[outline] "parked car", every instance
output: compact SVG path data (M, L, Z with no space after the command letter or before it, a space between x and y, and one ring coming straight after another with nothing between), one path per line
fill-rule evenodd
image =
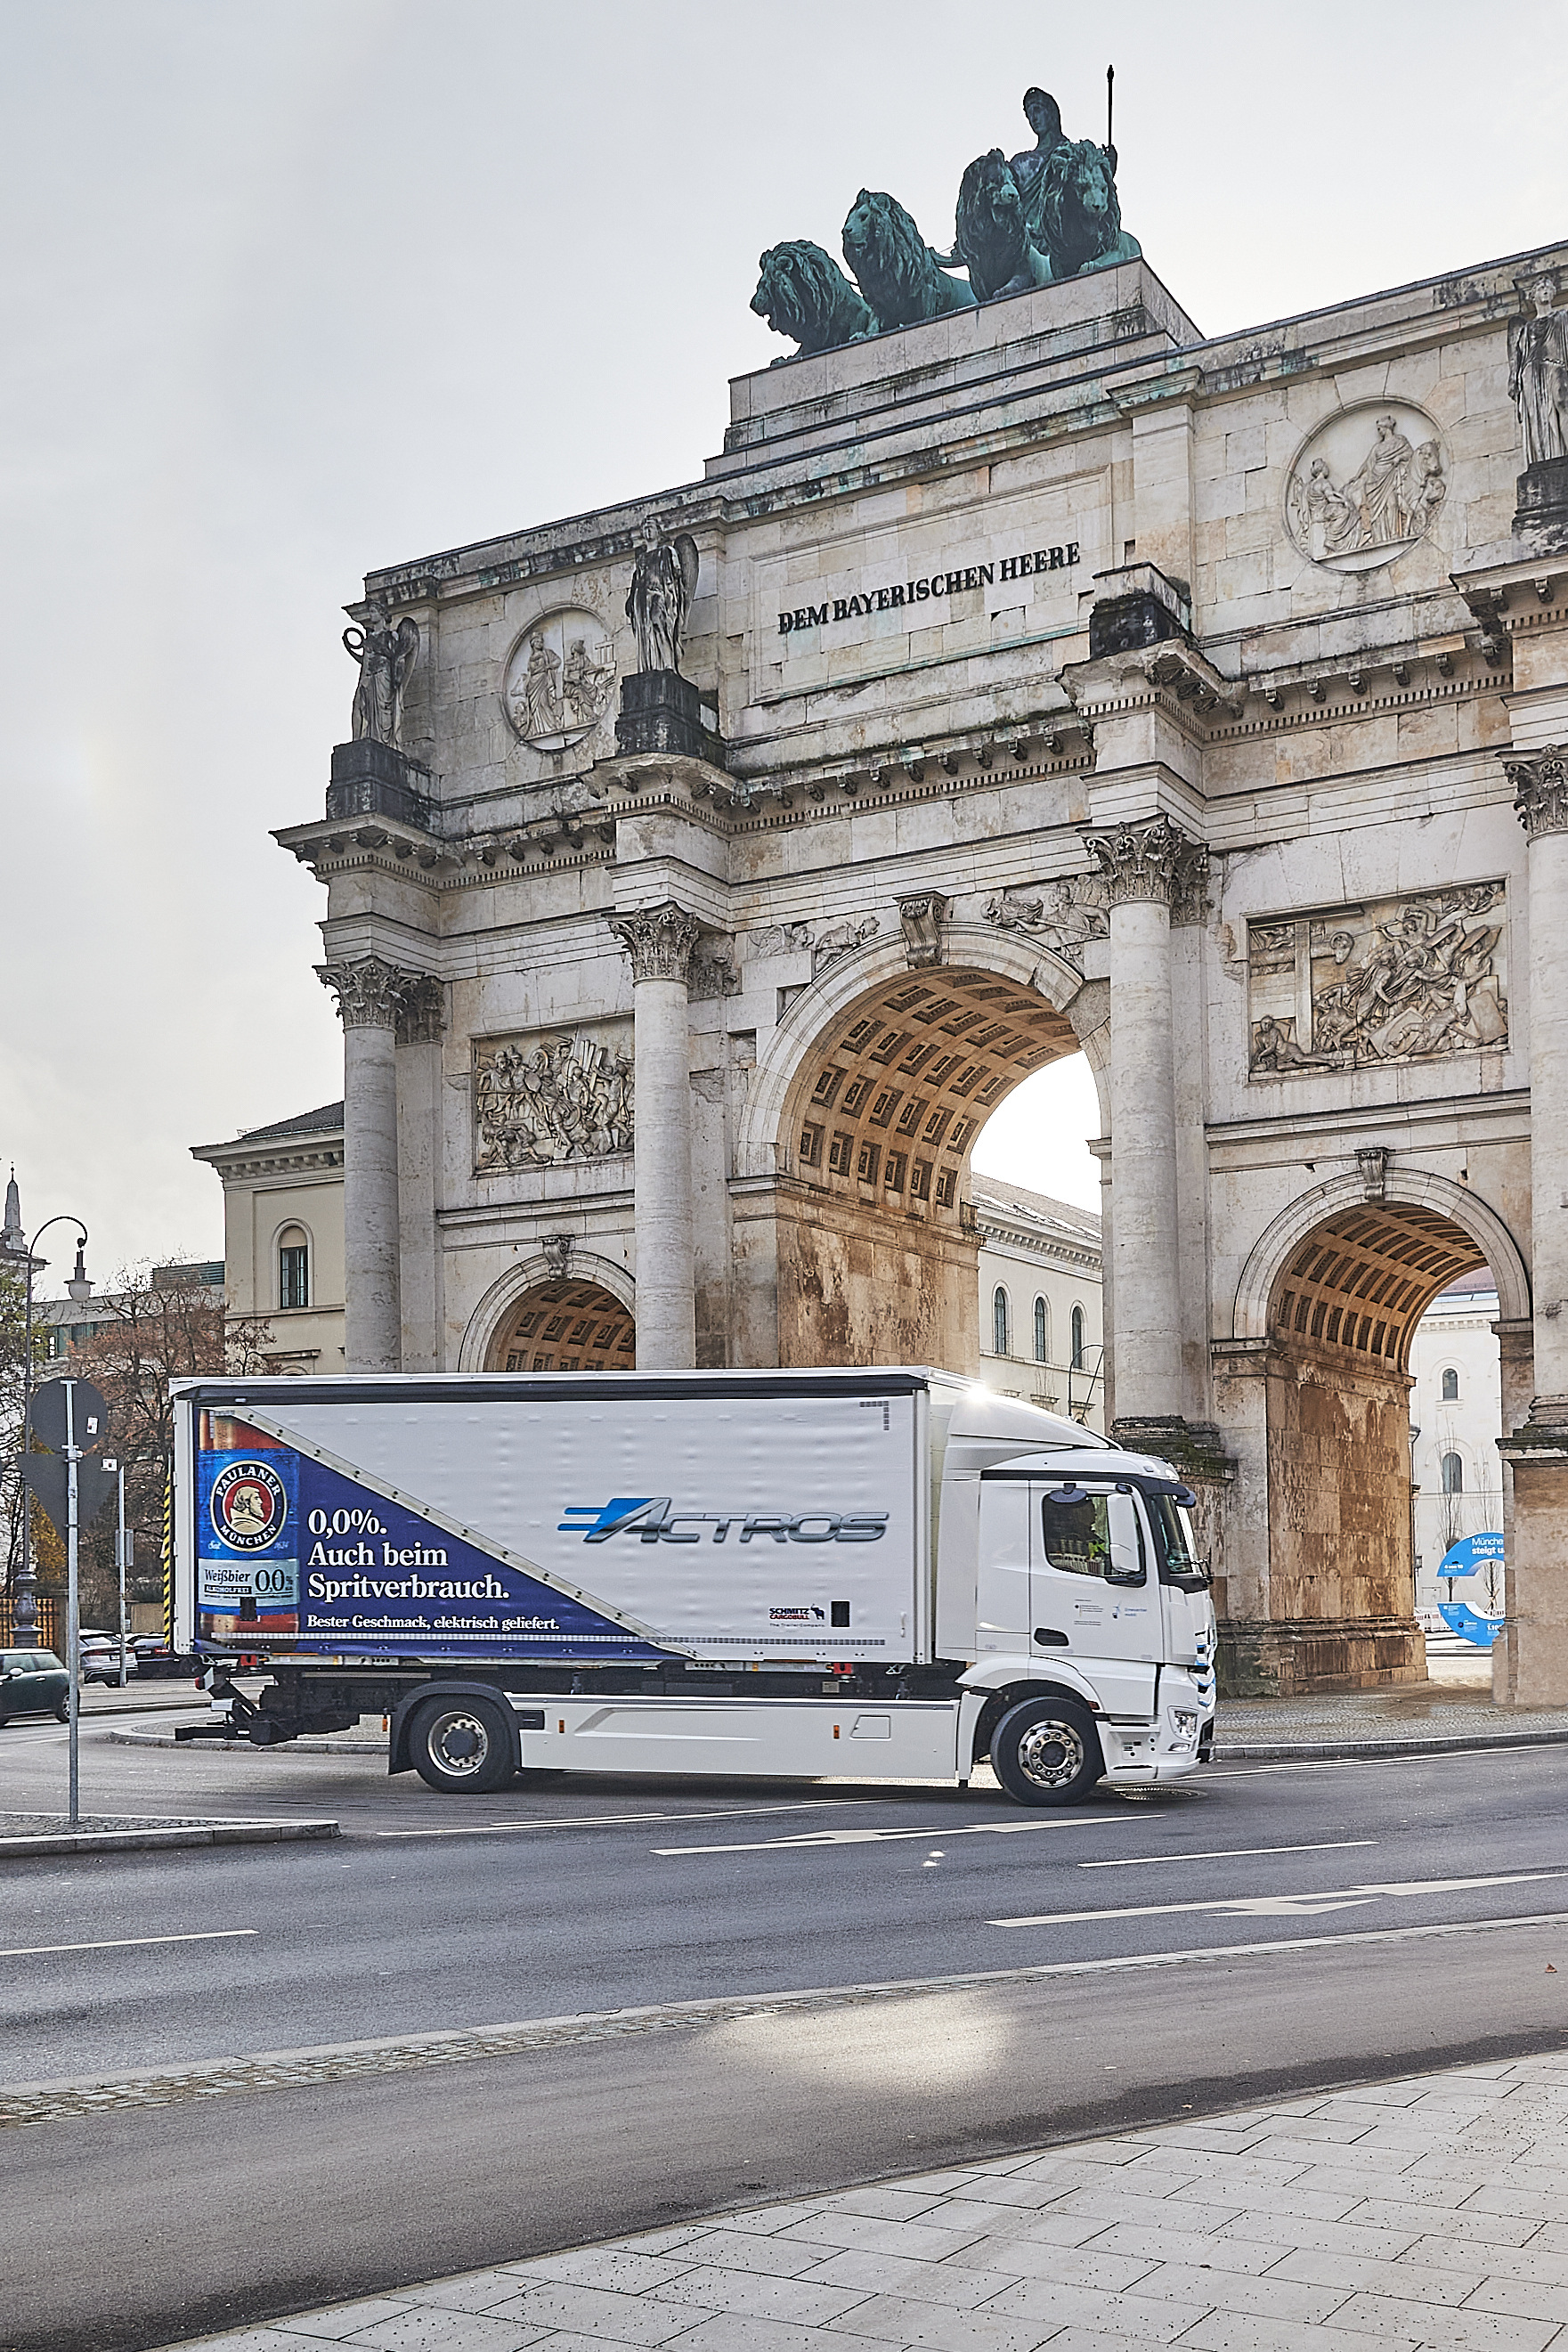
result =
M120 1644L117 1637L96 1630L83 1628L79 1636L78 1671L81 1681L118 1684L120 1676ZM138 1671L134 1648L128 1643L125 1646L125 1659L128 1675Z
M53 1654L43 1649L0 1652L0 1723L26 1715L51 1714L62 1722L68 1721L68 1675L66 1668Z

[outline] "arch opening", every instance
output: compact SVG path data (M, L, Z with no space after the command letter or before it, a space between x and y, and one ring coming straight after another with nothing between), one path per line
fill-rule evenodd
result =
M779 1361L783 1362L929 1362L962 1370L977 1367L979 1355L978 1235L967 1189L972 1151L988 1116L1018 1085L1080 1045L1067 1016L1031 986L982 967L963 965L901 972L876 984L840 1010L802 1058L786 1098L779 1139L784 1178L779 1207Z
M1269 1311L1268 1442L1270 1617L1290 1652L1289 1680L1295 1688L1359 1687L1425 1677L1425 1642L1415 1614L1416 1566L1410 1418L1410 1342L1430 1303L1453 1281L1487 1263L1474 1236L1442 1213L1416 1202L1377 1200L1330 1214L1296 1244L1276 1279Z
M631 1310L602 1286L589 1281L556 1279L528 1288L504 1321L492 1343L486 1370L503 1372L629 1370L635 1365L635 1322Z

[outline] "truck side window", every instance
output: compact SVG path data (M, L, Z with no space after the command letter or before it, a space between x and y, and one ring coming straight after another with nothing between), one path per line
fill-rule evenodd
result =
M1083 1496L1082 1500L1060 1503L1049 1490L1042 1498L1041 1511L1045 1555L1051 1566L1060 1570L1089 1576L1102 1576L1110 1555L1109 1496L1103 1494Z

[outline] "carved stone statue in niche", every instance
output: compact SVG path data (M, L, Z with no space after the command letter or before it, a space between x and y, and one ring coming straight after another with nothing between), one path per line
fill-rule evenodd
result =
M1510 393L1519 416L1526 467L1568 457L1568 311L1557 310L1558 273L1550 270L1538 273L1523 283L1533 315L1516 317L1509 325Z
M630 1057L594 1039L566 1034L533 1045L507 1042L475 1048L476 1171L522 1170L630 1151L633 1138L633 1073Z
M1483 883L1438 893L1385 900L1329 915L1249 927L1250 1066L1254 1075L1363 1066L1470 1051L1508 1043L1503 884Z
M669 541L655 533L649 542L635 549L632 583L624 607L636 633L639 673L679 672L683 628L696 587L699 556L694 540L685 532Z
M373 609L365 625L344 630L341 642L360 669L352 709L352 735L354 740L372 740L395 750L400 749L402 694L417 656L420 640L417 624L406 614L393 629L385 614Z

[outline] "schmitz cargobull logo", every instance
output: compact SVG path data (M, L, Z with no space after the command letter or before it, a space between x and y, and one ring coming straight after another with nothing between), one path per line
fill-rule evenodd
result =
M287 1495L280 1478L267 1464L256 1459L242 1459L228 1464L214 1481L209 1504L214 1531L225 1545L243 1552L260 1552L273 1544L283 1531L287 1517Z

